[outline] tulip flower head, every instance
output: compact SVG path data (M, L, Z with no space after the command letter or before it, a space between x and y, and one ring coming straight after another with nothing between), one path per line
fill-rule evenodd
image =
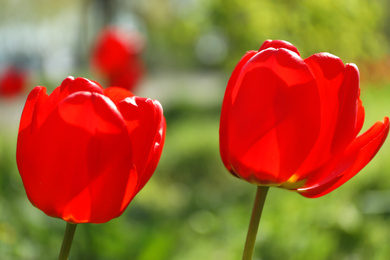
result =
M93 48L91 58L91 64L92 68L105 78L109 86L118 86L126 89L133 90L143 76L145 70L143 61L140 55L144 47L144 40L139 33L126 31L126 30L111 26L102 30L98 36Z
M133 198L149 180L157 166L163 147L166 127L162 108L159 102L155 100L134 96L130 91L116 87L104 89L97 83L84 78L67 77L50 95L46 95L46 88L39 86L34 88L28 96L21 118L17 146L16 158L19 171L28 197L32 204L50 216L60 218L70 223L103 223L121 215Z
M287 42L278 40L266 40L258 51L248 51L235 68L228 83L223 102L220 123L220 153L225 167L235 176L258 186L274 186L295 191L306 197L320 197L337 188L355 175L374 157L387 137L389 129L389 120L386 116L383 122L377 122L366 132L359 134L364 123L364 108L360 99L359 76L358 68L353 64L344 65L340 58L328 53L315 54L306 59L302 59L296 47Z
M20 68L18 68L14 66L8 66L8 67L1 71L0 74L0 96L9 97L17 95L24 91L27 81L28 76L26 71Z

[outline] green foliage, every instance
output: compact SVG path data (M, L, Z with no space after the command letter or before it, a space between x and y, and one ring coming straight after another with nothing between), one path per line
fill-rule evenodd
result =
M378 1L359 0L345 1L330 0L312 1L258 1L254 0L244 1L233 0L225 1L215 1L211 17L215 17L215 23L227 33L232 42L232 50L252 49L257 47L264 39L283 39L291 42L301 49L304 56L317 52L326 51L334 53L348 60L358 58L377 57L387 51L384 47L385 39L380 27L384 14ZM227 8L221 8L222 4Z
M348 0L344 1L334 0L305 0L301 1L281 0L276 1L268 0L212 0L200 0L196 1L171 1L162 8L155 7L153 3L142 9L133 7L147 23L151 39L150 54L149 58L152 64L159 64L153 52L165 53L165 57L157 55L165 65L179 64L183 66L206 65L200 61L196 61L197 56L196 47L202 36L212 33L226 41L227 49L225 58L212 65L232 68L246 51L256 49L267 39L281 39L289 41L299 48L303 57L319 52L330 52L348 62L354 62L358 60L375 59L389 52L389 40L388 29L385 23L388 18L387 5L384 1L374 0ZM212 53L225 46L213 46L212 41L208 46Z

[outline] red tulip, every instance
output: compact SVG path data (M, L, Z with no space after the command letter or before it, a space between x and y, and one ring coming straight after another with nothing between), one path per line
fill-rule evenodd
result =
M134 57L129 61L128 66L127 66L120 69L115 73L107 76L107 84L110 86L116 86L131 90L134 90L141 79L144 73L144 65L142 60L138 57Z
M277 40L273 41L267 40L258 51L251 51L245 54L234 70L228 83L222 107L220 126L220 153L225 166L233 175L256 185L275 186L296 191L306 197L320 197L337 188L358 173L375 155L387 137L389 129L389 120L386 116L383 122L376 122L369 130L358 136L364 122L364 109L360 100L359 77L358 68L353 64L344 64L339 58L328 53L319 53L303 60L296 48L288 42Z
M109 27L102 30L97 39L91 55L91 64L94 69L104 77L107 79L109 86L117 86L132 90L137 84L144 74L144 64L139 55L144 47L144 42L142 38L138 33L125 31L116 27Z
M0 73L0 96L13 96L18 94L22 92L24 89L26 85L27 78L27 74L24 70L11 66L9 67L8 67Z
M34 88L28 96L21 118L17 146L17 163L27 195L32 204L50 216L60 218L71 223L103 223L121 215L135 195L139 192L151 177L158 163L164 143L166 125L161 105L158 101L135 96L127 90L114 87L103 90L99 84L88 79L67 77L50 95L46 95L46 88L39 86Z

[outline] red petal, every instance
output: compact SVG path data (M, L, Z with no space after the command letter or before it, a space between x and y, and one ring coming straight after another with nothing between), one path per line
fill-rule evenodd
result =
M68 77L61 83L60 87L54 89L54 90L50 95L40 106L36 108L37 113L36 123L35 127L37 128L45 121L48 116L63 99L67 98L70 94L81 91L87 91L92 93L96 93L103 94L102 87L97 83L93 81L83 78L78 78L74 79L73 77Z
M115 86L124 88L133 91L145 72L145 66L143 62L140 57L136 56L135 56L130 59L129 58L128 64L124 67L118 69L113 73L107 76L108 80L108 85L111 86Z
M350 66L345 68L343 62L337 57L328 53L319 53L311 56L304 61L309 67L315 77L320 95L321 103L321 130L316 144L309 156L299 170L303 178L312 173L313 169L316 169L328 161L336 154L343 150L355 137L357 106L359 88L357 71Z
M97 40L96 45L93 49L92 56L92 65L102 73L109 75L116 72L119 69L126 66L130 57L135 54L135 50L133 48L140 44L138 38L128 38L130 37L126 32L119 30L115 28L107 28L102 31Z
M104 95L108 97L117 105L118 105L118 103L122 101L126 98L129 97L133 97L134 95L133 93L126 89L118 87L110 87L105 89L104 90Z
M20 171L27 194L32 203L50 216L59 217L67 221L77 223L89 222L98 223L105 222L119 215L124 211L122 206L128 181L137 181L135 176L129 176L132 166L131 144L125 124L115 105L106 97L88 92L78 92L61 101L57 108L52 111L35 135L31 137L30 143L26 145L22 143L18 152L21 159L18 163L22 166Z
M359 96L357 104L358 108L357 109L356 123L356 127L354 132L354 136L357 136L361 130L363 126L365 117L365 111L360 98L360 89L359 91Z
M254 51L249 51L251 52L247 52L234 69L230 78L226 89L222 107L220 122L220 127L219 132L220 142L219 142L221 158L225 166L232 174L236 176L236 175L233 171L230 166L229 157L229 153L228 149L229 145L229 138L228 140L229 133L229 129L228 125L229 117L230 110L233 103L232 95L236 85L237 80L242 69L250 58L252 58L258 52ZM234 98L237 94L235 90ZM236 89L239 90L238 86Z
M84 78L79 78L73 79L73 77L69 77L64 80L60 86L61 98L61 100L66 97L73 93L80 91L87 91L89 92L103 94L103 89L100 84L94 81Z
M284 48L294 52L299 55L301 55L300 54L296 47L290 43L286 41L280 40L266 40L262 45L259 50L260 51L264 50L268 48L273 48L277 49Z
M334 159L321 169L324 173L322 174L314 175L313 178L309 178L304 188L297 189L305 197L313 198L323 196L337 188L353 177L355 175L369 163L383 144L389 132L389 119L386 117L383 122L378 122L362 135L358 137L350 144L342 155ZM318 179L318 176L326 176L322 179Z
M18 168L20 173L29 171L29 167L24 162L29 158L24 155L29 146L30 146L33 139L32 136L36 131L37 127L37 111L47 99L46 88L38 86L33 89L28 96L22 113L20 122L19 131L17 142L17 146L16 157Z
M138 175L138 184L132 192L127 193L131 198L135 196L138 191L142 189L152 175L160 158L165 137L165 132L166 126L162 108L159 102L155 100L134 96L125 99L117 105L126 123L130 137L132 141L133 157L133 161L135 165L136 174Z
M354 65L347 64L345 68L345 74L343 82L340 87L338 95L339 103L339 108L336 126L334 136L332 143L332 150L337 153L337 151L343 150L356 137L355 130L356 127L358 107L359 93L359 73L357 67Z
M21 118L19 129L19 133L23 130L29 127L33 124L35 124L36 116L37 116L36 109L37 105L39 107L43 103L44 103L47 98L46 89L45 87L37 86L32 90L28 96L22 113Z
M229 163L235 173L250 182L257 184L279 184L289 179L307 156L315 142L319 132L320 122L319 97L313 76L303 60L295 53L285 49L267 49L252 57L243 68L236 81L234 87L226 90L232 92L232 105L224 100L221 118L221 131L225 132L220 139L221 143L227 141L227 146L220 149L227 149Z

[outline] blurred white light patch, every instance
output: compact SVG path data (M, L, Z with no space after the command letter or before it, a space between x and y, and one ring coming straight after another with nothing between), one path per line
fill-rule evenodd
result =
M216 220L217 222L215 215L209 211L205 210L199 210L191 215L188 221L191 228L196 232L200 234L205 234L211 232L216 226Z
M52 80L56 80L64 78L64 74L65 76L73 74L74 64L75 63L74 59L74 55L70 49L62 48L57 50L53 50L51 53L44 56L43 65L44 74Z
M225 60L227 56L228 50L228 46L227 41L223 34L217 31L213 31L204 34L200 36L196 44L195 48L196 54L199 60L206 65L215 65L219 64Z
M352 232L358 228L361 224L362 220L362 217L359 211L354 204L350 203L349 204L347 203L340 211L338 222L339 226L344 230L348 232Z

